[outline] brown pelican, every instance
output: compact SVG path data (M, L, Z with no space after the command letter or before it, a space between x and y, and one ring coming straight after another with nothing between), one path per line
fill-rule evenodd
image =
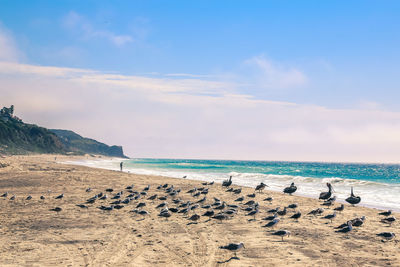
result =
M346 197L346 202L347 202L353 205L360 203L361 199L359 196L355 196L353 193L353 187L351 187L351 196L347 198Z
M238 252L241 248L245 248L244 244L242 243L230 243L229 245L223 246L218 247L221 249L225 249L231 251L233 251L236 258L237 258L237 254L236 256L237 250Z
M262 189L263 191L265 187L269 187L267 185L262 182L260 184L256 186L255 191L259 191L261 194Z
M324 192L320 193L319 199L326 200L330 198L332 194L333 189L331 184L329 183L327 183L328 191L329 192Z
M291 195L297 190L297 188L294 183L293 181L290 186L285 188L284 188L283 192L288 194Z
M391 240L395 238L395 233L391 232L383 232L376 235L384 238L388 241L389 240Z
M278 231L273 233L272 235L276 235L281 237L282 238L282 242L284 237L284 236L288 236L289 237L291 233L289 232L291 231L284 230L280 230Z
M232 176L230 176L229 180L224 180L222 184L222 186L227 187L229 187L232 183Z

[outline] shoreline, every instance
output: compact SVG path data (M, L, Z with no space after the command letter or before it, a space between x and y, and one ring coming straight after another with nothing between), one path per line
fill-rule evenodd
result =
M92 162L87 161L78 161L58 162L64 164L70 164L80 166L84 166L92 168L97 168L106 170L110 170L119 171L118 167L110 167L98 165L87 164ZM396 212L400 212L400 207L383 206L384 204L367 204L362 201L358 206L379 210L381 211L389 209ZM137 170L133 169L123 170L123 172L136 174L139 175L152 175L166 178L183 179L185 178L176 177L160 174L145 174ZM90 159L90 161L101 162L119 162L124 159L116 158L109 158L105 159L99 158L94 159ZM295 196L303 197L318 200L317 194L307 194L296 192ZM211 179L199 179L193 178L189 175L184 179L195 181L209 182L214 181ZM250 186L242 183L236 183L237 179L233 179L233 184L240 186L254 189L255 188ZM265 191L275 192L278 193L282 193L283 189L266 188ZM343 199L337 199L336 202L342 204L349 204ZM374 182L375 184L390 185L384 183ZM354 179L348 179L340 178L342 179L352 181ZM354 180L355 181L362 181L371 182L365 180ZM296 183L297 186L301 185L300 183ZM217 183L220 181L216 181Z
M167 183L181 190L178 197L184 202L189 201L195 202L199 199L186 193L190 188L203 186L199 181L175 178L134 174L75 165L59 164L54 161L54 155L14 156L5 160L11 165L0 169L0 193L16 194L16 200L0 198L1 211L0 222L0 261L3 266L59 265L82 266L101 266L105 265L126 266L309 266L349 266L353 265L400 266L399 252L400 245L397 239L384 243L376 234L385 231L400 233L400 227L397 222L391 226L381 223L376 209L346 205L344 211L338 214L332 223L322 217L332 213L333 207L327 208L322 216L309 216L308 212L322 205L318 200L295 195L289 196L279 192L266 191L251 198L245 197L254 192L254 188L234 186L243 190L238 196L228 192L217 183L210 186L205 204L211 204L215 196L231 204L245 205L233 201L242 194L246 200L254 200L260 203L259 212L254 219L241 209L231 219L221 222L201 216L197 223L192 224L189 217L196 213L200 215L206 211L200 207L186 215L175 213L168 219L157 216L160 210L155 207L163 200L148 200L149 196L156 194L160 196L166 195L165 191L156 189L158 185ZM150 184L148 195L132 202L122 209L105 212L96 207L110 204L112 200L97 201L84 210L75 205L84 203L90 197L111 187L117 192L132 184L138 192ZM297 222L289 217L295 212L289 210L275 229L261 227L268 222L260 219L268 215L267 210L279 206L283 207L296 202L303 215ZM362 216L368 217L365 224L348 234L336 233L334 227L350 219ZM244 242L245 248L237 254L240 260L231 259L233 253L219 248L232 242ZM280 238L271 234L278 229L288 229L292 234L282 242ZM141 201L150 215L142 216L131 212ZM57 156L58 160L78 160L73 157ZM55 207L62 207L62 212L49 211ZM58 201L54 198L64 192L64 198ZM262 201L266 197L273 197L272 203ZM176 207L168 196L169 208ZM47 199L39 200L40 195L44 195ZM93 188L91 192L84 192L89 187ZM25 200L28 195L32 196L32 200Z

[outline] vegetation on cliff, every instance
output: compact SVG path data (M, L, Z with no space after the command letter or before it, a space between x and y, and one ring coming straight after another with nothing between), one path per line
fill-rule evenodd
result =
M127 157L123 154L122 146L109 146L92 139L82 137L74 132L66 130L51 130L32 124L25 123L20 119L14 115L14 105L9 108L5 107L0 110L0 153L5 154L49 153L58 153L63 154L67 153L82 154L96 154L117 157Z

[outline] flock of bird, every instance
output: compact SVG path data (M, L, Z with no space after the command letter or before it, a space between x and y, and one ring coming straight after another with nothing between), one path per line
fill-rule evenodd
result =
M86 199L84 203L75 204L82 209L87 209L95 206L104 212L110 212L124 208L131 207L130 212L138 216L145 216L151 214L147 207L153 205L159 216L168 220L173 214L186 216L188 221L187 225L198 223L202 218L206 218L206 222L214 220L220 223L240 214L249 217L248 221L256 221L256 216L261 213L259 203L255 201L256 191L261 192L268 186L262 182L256 186L254 193L243 196L241 187L233 188L232 183L232 175L228 180L222 181L222 187L236 196L233 204L215 197L210 201L207 196L214 182L203 182L200 187L195 187L185 192L173 185L165 184L158 186L150 196L150 185L140 190L136 189L134 185L127 186L122 190L116 190L109 188ZM286 216L298 222L302 215L297 204L293 203L283 208L277 207L266 210L266 216L260 219L266 222L262 227L273 230L281 221L280 217ZM354 227L361 227L367 219L364 216L352 219L336 227L336 233L350 233ZM323 201L322 206L329 207L335 204L336 199L332 185L327 183L328 191L320 193L319 199ZM333 222L339 212L343 211L345 206L342 204L333 208L333 212L320 218ZM380 221L391 226L396 220L391 210L379 213L384 218ZM244 243L232 243L219 248L232 251L235 253L244 247ZM272 235L279 236L283 242L285 237L289 237L291 232L285 229L271 231ZM345 201L352 205L359 204L361 200L360 196L355 196L351 187L351 194ZM383 232L376 235L386 240L391 240L395 238L395 232ZM291 185L283 189L283 193L291 195L297 191L297 186L293 182ZM312 216L319 216L326 212L324 208L319 207L306 214ZM62 211L62 207L56 207L49 210L58 213ZM262 201L272 203L273 197L266 197ZM0 196L5 199L9 198L9 193L7 192ZM53 198L60 200L64 198L64 193ZM184 194L191 199L185 201L180 197ZM25 197L25 201L32 201L32 195ZM8 200L13 201L17 198L13 194ZM85 193L90 194L93 189L87 188ZM41 195L39 200L46 200L45 196Z

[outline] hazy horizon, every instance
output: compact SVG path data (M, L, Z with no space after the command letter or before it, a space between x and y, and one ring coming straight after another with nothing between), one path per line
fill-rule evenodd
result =
M271 1L254 1L250 6L247 2L213 1L192 2L172 1L162 5L156 1L111 2L107 1L70 1L66 2L38 1L7 1L2 1L0 12L0 89L2 106L15 105L15 114L25 121L49 128L67 129L110 145L122 145L126 155L135 158L173 158L324 162L400 163L400 106L396 103L399 98L400 42L400 1L343 1L331 2L311 1L294 3Z

